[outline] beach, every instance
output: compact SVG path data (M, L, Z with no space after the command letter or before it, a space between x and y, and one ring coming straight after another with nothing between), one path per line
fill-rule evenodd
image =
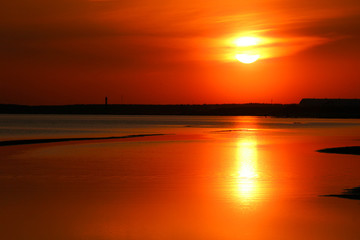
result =
M85 239L89 240L148 239L169 240L178 239L203 240L222 239L226 240L249 239L359 239L360 208L359 202L335 196L360 185L360 156L348 154L327 154L317 150L359 145L360 119L304 119L252 117L122 116L34 115L0 115L0 141L14 143L0 147L0 190L1 196L0 233L3 239L13 240L24 239L46 240L51 239Z

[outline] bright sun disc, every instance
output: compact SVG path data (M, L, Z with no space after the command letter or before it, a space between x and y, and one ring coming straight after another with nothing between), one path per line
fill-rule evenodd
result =
M253 37L243 37L239 38L235 40L235 44L239 47L244 47L257 45L259 42L259 38Z
M236 54L236 56L235 56L237 60L243 63L248 64L252 63L258 60L260 56L261 55L249 54Z

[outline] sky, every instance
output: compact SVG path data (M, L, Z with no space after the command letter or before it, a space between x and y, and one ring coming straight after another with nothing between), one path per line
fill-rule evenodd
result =
M106 95L110 104L201 104L224 103L297 103L304 97L329 98L360 98L360 0L319 0L315 1L287 0L141 0L3 0L0 10L0 103L7 104L47 105L54 104L102 104ZM241 63L236 56L243 53L258 55L258 60L250 64ZM240 37L251 37L258 40L254 46L239 46L238 41Z

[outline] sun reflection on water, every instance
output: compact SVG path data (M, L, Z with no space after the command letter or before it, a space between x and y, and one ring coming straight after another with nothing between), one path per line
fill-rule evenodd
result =
M257 143L255 139L251 138L245 138L238 142L237 155L237 163L236 186L236 194L243 204L248 204L256 200L258 193L258 177L259 179L258 168Z

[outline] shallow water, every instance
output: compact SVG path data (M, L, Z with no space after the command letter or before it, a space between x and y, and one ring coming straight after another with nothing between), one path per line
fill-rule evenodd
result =
M119 136L130 134L168 134L163 136L151 136L139 138L96 141L81 141L1 147L0 178L0 232L3 239L88 239L92 240L139 239L198 239L203 240L222 239L226 240L245 239L360 239L360 201L320 196L340 193L346 188L352 188L360 185L360 156L318 153L318 149L332 147L360 145L360 120L314 119L289 119L250 117L197 117L175 116L93 116L39 115L0 115L0 140L72 137L96 137Z

